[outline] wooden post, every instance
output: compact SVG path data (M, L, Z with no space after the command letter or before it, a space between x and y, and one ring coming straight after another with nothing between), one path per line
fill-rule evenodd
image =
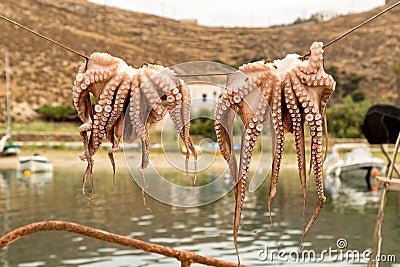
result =
M394 167L396 160L397 154L399 150L400 144L400 133L399 133L394 149L391 163L387 173L387 178L385 178L384 186L382 194L376 222L374 235L368 267L372 267L374 262L375 262L375 267L379 267L379 261L373 261L377 258L375 257L380 256L381 245L382 243L382 233L381 233L384 214L384 210L386 205L387 199L387 195L389 191L388 187L390 186L390 182L392 178Z
M390 166L392 162L392 160L390 156L386 150L384 149L383 144L380 144L380 147L383 154L384 154L388 161L388 166ZM394 164L394 170L399 177L400 177L400 173L396 166ZM399 96L400 98L400 93Z

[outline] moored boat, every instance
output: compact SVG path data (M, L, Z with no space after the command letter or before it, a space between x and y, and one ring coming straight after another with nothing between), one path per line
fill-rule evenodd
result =
M20 157L18 158L18 162L17 171L21 171L40 172L46 172L53 171L53 165L49 159L43 156L36 154L31 156L26 156Z
M384 160L374 157L373 157L367 144L361 143L348 143L344 144L338 144L333 146L332 153L328 155L324 164L326 169L325 182L325 186L329 192L338 192L342 183L352 187L361 189L374 190L372 183L372 176L375 176L384 174L386 170L386 164Z
M7 131L5 135L0 139L0 156L14 156L18 154L20 150L20 146L16 145L12 143L12 127L11 102L12 92L10 78L9 56L7 50L5 53L5 57L6 79L6 90L7 102L6 100L7 106Z

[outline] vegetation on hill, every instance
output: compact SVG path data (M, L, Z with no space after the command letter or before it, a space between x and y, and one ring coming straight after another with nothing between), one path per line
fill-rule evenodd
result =
M273 59L282 58L289 53L305 54L313 41L327 42L380 11L384 7L362 13L340 16L325 22L315 22L267 28L242 28L204 27L149 15L102 6L80 0L53 1L49 0L2 0L0 4L0 9L2 14L47 36L87 55L95 51L107 52L121 58L134 67L138 67L145 62L153 62L169 66L190 61L202 60L223 62L234 67L262 58ZM333 94L330 105L328 115L343 105L351 105L350 100L356 103L396 103L400 91L399 72L395 72L400 56L399 36L400 28L400 8L395 8L342 40L327 48L325 54L325 69L336 77L338 84L337 91ZM6 49L10 52L12 73L13 107L24 111L14 116L17 121L29 120L31 113L44 105L71 105L71 88L78 66L83 62L82 58L6 22L0 20L0 51ZM0 112L5 116L5 90L0 90ZM0 88L5 88L3 71L0 76ZM4 62L0 59L0 71L4 69Z
M37 111L42 115L44 119L52 121L64 121L77 119L77 114L76 110L72 107L68 105L50 105L46 104L40 107L39 107Z
M328 132L332 137L345 138L362 138L363 134L361 128L362 123L365 115L368 109L371 105L371 100L364 100L358 101L349 95L344 100L342 103L332 106L328 107L327 112Z

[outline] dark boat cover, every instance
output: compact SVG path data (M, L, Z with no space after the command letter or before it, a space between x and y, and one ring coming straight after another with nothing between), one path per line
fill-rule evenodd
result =
M378 104L370 107L365 115L363 123L361 127L364 135L370 144L394 144L397 140L400 129L400 108L392 105L382 104Z

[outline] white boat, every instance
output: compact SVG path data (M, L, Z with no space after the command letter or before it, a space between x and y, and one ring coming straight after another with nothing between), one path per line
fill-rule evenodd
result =
M18 181L23 184L29 185L33 185L38 187L42 187L46 185L47 183L53 179L53 170L37 172L31 172L30 170L26 170L24 171L17 172L16 176Z
M27 156L19 157L18 162L17 171L22 172L27 172L25 171L34 172L52 172L53 170L53 165L49 159L43 156L41 156L37 154L36 154L32 156Z
M11 138L10 135L6 134L0 140L0 155L3 156L13 156L17 155L20 151L20 146L11 143L8 141L12 139Z
M342 182L351 187L370 190L375 190L373 185L371 176L384 175L386 170L386 164L384 160L374 157L373 157L367 144L361 143L347 143L343 144L338 144L333 146L332 153L328 155L324 164L326 172L325 177L325 188L332 193L339 193Z
M7 130L6 135L3 136L0 140L0 156L14 156L18 154L20 150L20 146L16 145L12 143L12 126L11 103L11 98L12 94L10 78L10 75L9 58L7 50L5 53L5 57L6 79L6 85L7 107Z

